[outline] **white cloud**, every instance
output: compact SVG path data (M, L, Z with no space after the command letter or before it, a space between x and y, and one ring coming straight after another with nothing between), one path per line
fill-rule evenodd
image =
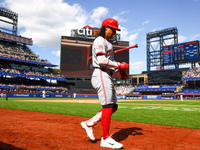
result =
M163 30L163 28L161 27L157 27L159 28L155 28L150 32L153 32Z
M120 17L121 16L116 16L116 15L112 17L114 19L118 21L119 22L126 22L127 20Z
M52 51L52 54L56 56L60 56L60 51Z
M133 71L140 71L142 68L143 70L143 68L145 64L145 62L133 62L135 63L130 63L130 70Z
M92 12L91 17L90 15L91 22L94 22L94 26L100 26L102 22L101 19L101 18L105 18L108 13L108 8L103 7L99 7L92 10Z
M121 40L124 41L129 41L130 43L130 45L132 45L136 44L136 40L138 36L139 32L138 32L134 34L130 34L129 36L129 30L128 32L127 28L122 27L118 27L121 29L120 36L121 34Z
M82 27L86 24L87 16L87 12L78 4L68 5L70 4L65 3L61 0L14 0L16 1L10 0L6 0L5 3L8 9L18 13L18 29L22 29L19 34L26 37L31 38L33 39L33 43L40 46L56 49L58 50L60 45L60 41L61 35L70 35L71 28L75 28Z
M144 25L149 23L149 21L145 21L144 23L143 21L143 27Z
M180 35L178 37L178 43L180 43L189 42L185 40L189 39L185 36L181 35ZM200 36L200 34L195 34L197 35L192 35L194 36L190 35L189 41L191 41L198 40L198 39ZM173 39L171 40L165 41L167 45L169 45L173 44Z
M53 49L52 54L59 57L60 55L60 40L62 35L66 36L70 36L71 32L71 29L75 29L80 28L86 25L95 26L100 27L102 21L109 16L109 9L104 7L99 7L95 8L88 13L80 4L75 3L71 5L67 3L62 0L5 0L4 2L0 2L0 6L5 7L17 13L18 13L18 27L19 35L33 39L33 45L40 47ZM130 34L130 32L125 28L121 27L123 32L120 32L121 36L121 40L131 41L130 42L131 45L135 44L136 38L137 40L138 32L134 34ZM127 22L122 16L129 11L123 11L116 16L112 17L117 19L120 22Z
M122 15L130 12L128 11L123 11L119 14Z
M58 65L60 68L60 61L56 61L55 65Z
M136 32L140 32L145 30L145 28L138 28L140 29L136 29L132 31L131 32L131 33Z
M92 10L92 13L88 13L83 7L78 4L69 5L62 0L14 0L16 1L11 0L7 0L3 3L1 1L0 6L3 6L17 13L18 13L18 30L20 31L19 35L33 39L33 44L42 47L50 48L57 50L52 52L53 55L60 56L59 52L60 48L60 40L62 35L66 36L70 36L71 32L71 29L75 29L80 28L90 23L89 25L96 25L100 26L101 22L100 18L104 18L108 13L108 9L103 7L99 7Z
M169 39L164 41L166 45L173 45L174 43L174 39ZM164 46L165 46L165 45L164 44Z
M187 37L180 35L178 37L178 43L182 43L182 42L186 41Z
M113 18L117 20L119 22L127 22L126 18L125 20L124 17L121 16L125 14L129 12L127 11L122 11L122 12L112 17Z
M163 42L166 43L163 45L173 45L174 43L173 35L170 35L166 37L165 38L168 39ZM182 42L186 41L187 37L180 35L178 37L178 43L182 43ZM169 39L166 38L171 38Z
M193 36L190 36L190 39L191 41L198 40L198 39L200 36L200 34L197 34Z

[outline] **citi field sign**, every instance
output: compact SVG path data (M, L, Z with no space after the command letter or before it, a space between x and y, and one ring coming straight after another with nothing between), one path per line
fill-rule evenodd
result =
M83 28L75 29L71 30L71 36L76 36L91 37L96 37L98 34L100 30L100 28L93 28L89 26L84 26Z

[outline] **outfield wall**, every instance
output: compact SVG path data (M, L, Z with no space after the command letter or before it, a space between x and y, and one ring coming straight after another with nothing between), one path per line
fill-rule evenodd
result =
M173 95L126 95L128 96L122 95L117 95L117 98L120 99L180 99L180 95L183 95L183 98L186 99L200 99L200 95L198 94L175 94ZM9 92L8 97L27 98L42 98L42 93L10 93ZM60 94L48 94L47 92L46 97L47 98L73 98L74 93ZM98 95L96 94L76 94L76 98L98 98ZM0 95L1 99L2 98L6 96L5 92L1 92Z
M8 97L28 98L28 97L31 98L42 98L42 93L10 93L9 92ZM48 94L47 92L46 97L47 98L73 98L73 93L63 94ZM98 95L94 94L76 94L76 98L98 98ZM0 97L4 97L6 96L5 91L3 94L1 91L0 96Z
M183 97L183 99L196 99L200 100L200 94L174 94L175 95L128 95L127 94L126 99L180 99L180 96L182 95Z

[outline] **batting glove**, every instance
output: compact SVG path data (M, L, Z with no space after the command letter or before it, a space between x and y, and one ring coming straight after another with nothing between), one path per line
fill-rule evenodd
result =
M124 62L123 63L117 62L117 64L120 70L121 69L128 69L129 68L129 64L128 64Z

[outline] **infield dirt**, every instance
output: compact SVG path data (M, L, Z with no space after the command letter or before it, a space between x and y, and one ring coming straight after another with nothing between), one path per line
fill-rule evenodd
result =
M0 149L21 150L80 150L102 150L108 148L100 148L100 139L102 134L101 123L97 124L94 129L94 133L96 138L96 142L91 142L86 136L85 130L81 129L80 122L85 120L88 118L72 116L28 111L6 109L0 108L0 114L1 118L0 125ZM146 124L130 122L118 121L111 120L110 133L116 141L120 142L124 145L124 149L130 150L134 149L135 150L195 150L200 149L200 130L181 128L165 126Z

